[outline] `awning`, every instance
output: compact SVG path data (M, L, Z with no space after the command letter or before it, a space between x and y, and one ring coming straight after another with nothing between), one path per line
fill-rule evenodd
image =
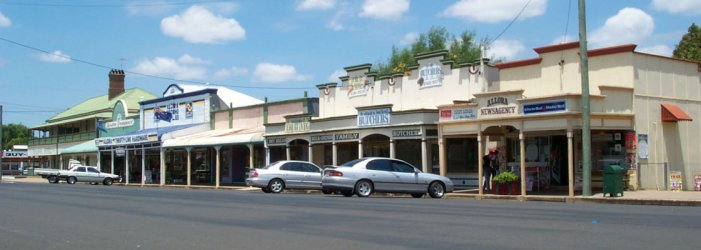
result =
M678 106L675 104L668 103L666 104L661 104L661 118L663 122L667 122L688 121L692 121L692 118L686 113Z
M165 140L162 145L162 147L181 147L204 146L221 146L228 145L251 144L262 144L264 141L264 130L263 126L258 128L246 129L228 129L212 130L173 139Z
M65 154L86 153L95 153L99 150L98 149L94 141L90 140L73 146L68 147L64 149L60 149L60 154Z

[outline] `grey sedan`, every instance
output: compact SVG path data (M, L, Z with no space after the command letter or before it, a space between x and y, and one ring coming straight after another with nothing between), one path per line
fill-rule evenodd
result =
M454 191L454 186L452 182L449 178L442 176L428 173L424 173L410 164L398 159L375 157L363 158L348 162L334 169L325 170L322 180L322 189L325 193L340 192L345 196L349 197L356 193L359 197L369 197L374 191L385 192L389 192L408 193L418 199L427 193L433 198L442 198L445 193Z
M312 163L301 161L279 161L270 164L262 168L258 168L251 171L250 177L246 179L246 184L250 186L260 187L263 192L268 193L281 193L285 188L294 189L312 189L321 190L321 185L322 169Z

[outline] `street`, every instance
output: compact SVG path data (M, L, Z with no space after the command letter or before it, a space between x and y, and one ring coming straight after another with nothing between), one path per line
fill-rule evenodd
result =
M0 249L306 249L603 249L692 249L700 246L701 213L695 207L677 207L506 201L492 200L435 199L375 196L370 198L346 197L331 195L290 193L266 194L256 191L228 190L204 190L169 188L147 188L77 184L0 183Z

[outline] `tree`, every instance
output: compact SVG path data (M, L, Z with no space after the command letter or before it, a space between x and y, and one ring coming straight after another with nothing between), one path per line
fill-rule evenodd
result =
M676 47L673 53L673 57L678 58L690 60L697 62L701 62L701 30L695 23L691 23L693 24L688 28L688 32L682 37L679 43Z
M30 137L29 131L27 127L21 124L14 124L12 123L7 125L3 125L2 134L3 132L2 141L2 145L3 149L11 149L15 145L26 145Z

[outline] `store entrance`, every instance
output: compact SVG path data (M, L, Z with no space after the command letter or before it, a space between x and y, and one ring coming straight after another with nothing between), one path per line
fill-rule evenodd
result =
M568 182L569 178L567 148L568 148L566 136L561 136L550 136L549 160L549 164L551 172L550 174L551 180L551 185L556 186L568 186Z
M368 136L363 139L363 157L390 157L389 146L389 137L384 135L376 134Z

